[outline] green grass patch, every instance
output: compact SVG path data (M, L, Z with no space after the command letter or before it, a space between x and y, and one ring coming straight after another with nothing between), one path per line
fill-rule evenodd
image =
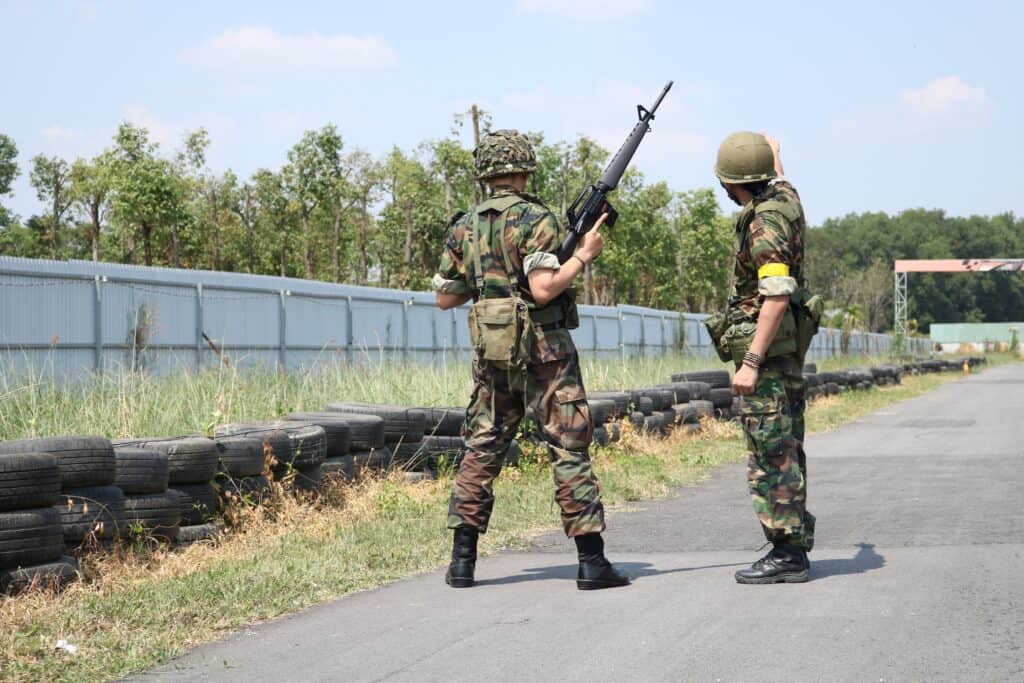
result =
M86 579L57 595L41 592L0 600L0 676L3 680L92 681L109 680L152 667L199 644L215 640L246 625L294 612L315 604L443 566L450 548L450 535L444 528L451 473L436 480L407 486L398 476L329 489L322 498L301 500L282 495L274 505L244 513L237 529L215 543L198 544L183 550L139 547L90 554L85 560ZM413 381L412 387L382 386L370 379L237 377L203 376L170 380L170 385L141 377L131 378L119 393L116 384L86 389L99 405L83 407L81 399L62 399L59 406L41 402L37 433L95 432L123 434L183 432L222 417L273 415L280 411L279 401L297 400L304 390L317 391L313 399L289 407L317 407L327 398L345 397L425 404L430 383L405 369L393 368L388 382ZM706 434L655 440L627 431L621 443L594 452L594 460L608 506L624 512L632 501L670 496L681 486L702 479L715 467L743 458L743 440L735 425L709 422ZM496 484L497 505L491 531L482 539L482 552L521 546L540 533L560 528L546 456L528 452L521 467L506 470ZM842 394L813 403L808 415L809 431L822 431L958 378L955 374L906 377L902 386ZM630 376L632 386L663 379L668 366L652 365L649 371L660 376ZM7 404L5 416L29 416L30 407ZM72 656L53 649L61 638L79 647ZM5 422L6 436L24 436L25 423L15 429ZM103 409L117 411L124 402L123 415L103 417ZM248 397L257 387L269 392L267 396ZM217 417L210 411L220 405L231 406ZM162 385L172 402L154 395ZM360 387L364 394L335 393ZM192 408L174 403L191 401L201 404ZM444 396L454 402L456 387Z

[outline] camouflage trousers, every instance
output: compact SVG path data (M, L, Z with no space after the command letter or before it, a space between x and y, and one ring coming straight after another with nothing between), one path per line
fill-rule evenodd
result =
M795 357L772 358L761 367L753 394L741 398L740 404L742 428L746 437L748 452L748 483L755 510L767 540L773 543L787 543L809 552L814 544L815 517L806 509L807 478L806 457L803 447L805 406L801 365Z
M605 527L599 484L593 472L588 452L593 429L576 353L572 352L568 357L528 367L525 376L509 376L508 371L478 360L474 364L475 386L468 409L465 434L467 450L455 480L449 506L448 527L471 526L485 533L494 506L493 483L501 470L505 454L523 417L527 405L532 407L548 449L553 468L556 501L560 508L565 534L570 537L603 531Z

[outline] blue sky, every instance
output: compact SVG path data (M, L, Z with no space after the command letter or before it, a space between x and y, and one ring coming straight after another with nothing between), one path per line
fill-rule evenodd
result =
M1019 43L1024 4L1008 2L941 2L697 3L660 0L508 0L504 2L177 2L56 2L0 0L1 131L15 138L23 173L6 204L24 217L41 209L27 182L28 160L37 153L90 156L107 145L119 120L144 124L168 152L179 145L185 131L204 125L211 132L210 166L246 175L261 166L278 167L303 130L335 122L348 145L377 153L447 134L454 114L476 102L492 113L495 126L542 131L550 141L587 133L613 149L633 124L635 103L648 103L668 78L676 84L635 162L650 180L666 180L677 190L716 185L710 170L719 139L736 129L765 129L780 137L786 170L801 191L811 223L850 212L936 207L954 214L1024 212L1024 138L1021 131L1024 61Z

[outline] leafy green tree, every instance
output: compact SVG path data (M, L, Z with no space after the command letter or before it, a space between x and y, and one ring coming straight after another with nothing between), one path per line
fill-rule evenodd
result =
M47 218L47 241L49 244L50 258L57 259L64 217L72 203L72 194L70 190L70 167L66 161L56 156L50 157L38 155L31 160L30 182L36 193L39 200L49 205L50 212Z
M283 177L279 174L264 168L256 171L252 176L253 193L257 208L257 224L260 232L268 237L266 244L272 246L276 256L270 262L282 277L292 275L289 271L289 254L295 239L295 225L296 207L290 202Z
M315 209L323 203L329 202L338 182L343 177L341 154L343 146L342 138L333 124L329 124L317 131L306 131L299 142L288 151L288 163L283 170L283 175L291 200L298 207L304 241L303 258L306 278L316 278L316 273L313 250L315 241L312 220Z
M731 221L721 215L717 201L712 190L706 188L678 194L672 207L673 217L673 228L677 236L679 246L674 256L679 286L679 298L676 305L688 312L702 312L724 309L731 281L734 239Z
M0 199L10 194L12 184L20 172L16 161L18 152L14 140L4 134L0 134ZM8 210L0 203L0 229L12 221Z
M100 234L108 203L112 183L111 170L111 154L104 152L91 160L77 159L71 166L71 196L73 204L79 214L85 216L88 221L86 236L89 242L92 261L100 261Z
M149 141L148 130L126 122L120 125L114 139L114 146L111 151L112 205L114 214L117 219L129 262L135 263L137 259L137 241L141 239L144 265L154 265L155 250L166 238L166 230L179 219L181 195L171 162L158 156L158 145Z

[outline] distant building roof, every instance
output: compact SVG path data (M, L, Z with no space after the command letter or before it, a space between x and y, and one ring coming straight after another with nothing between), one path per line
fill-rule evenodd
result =
M1018 338L1024 338L1024 322L1004 322L1000 323L934 323L930 325L930 336L932 341L938 343L1003 342L1009 343L1011 339L1011 328L1017 328Z

